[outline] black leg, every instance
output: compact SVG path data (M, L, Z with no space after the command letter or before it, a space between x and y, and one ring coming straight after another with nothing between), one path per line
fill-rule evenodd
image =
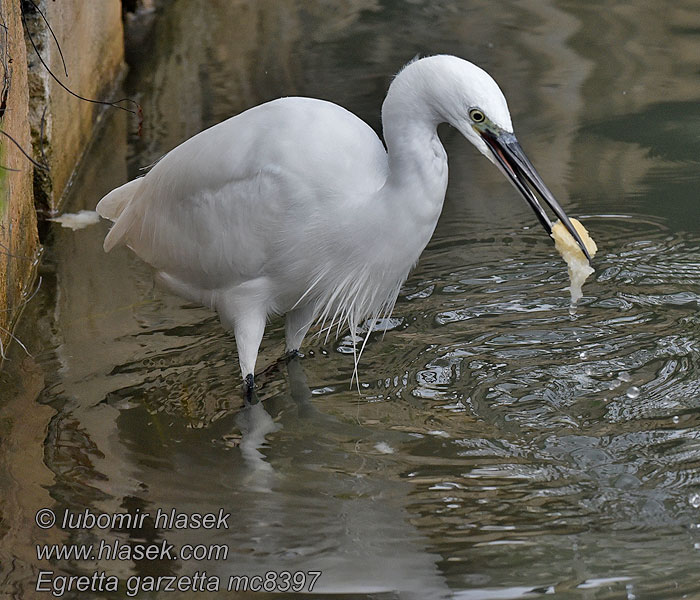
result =
M254 376L252 373L245 376L244 382L245 394L245 398L248 403L253 404L257 402L257 396L255 393L255 387Z

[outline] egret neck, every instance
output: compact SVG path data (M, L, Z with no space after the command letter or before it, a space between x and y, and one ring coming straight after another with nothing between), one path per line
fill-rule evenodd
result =
M415 256L411 256L414 262L431 237L442 209L448 182L448 170L447 155L437 133L437 126L446 120L430 106L430 98L423 95L422 90L400 80L410 77L410 71L405 71L398 75L390 88L382 109L383 132L388 155L388 170L387 179L379 194L382 202L394 218L387 222L393 222L399 235L410 232L412 239L403 238L401 244L404 248L408 245L415 246Z

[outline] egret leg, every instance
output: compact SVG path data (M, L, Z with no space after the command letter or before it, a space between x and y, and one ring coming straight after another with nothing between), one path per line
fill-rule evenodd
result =
M297 307L287 313L285 323L286 350L287 354L298 354L301 344L313 321L313 304L306 304Z
M234 322L233 329L239 356L239 361L241 372L244 377L247 392L251 391L254 387L254 377L255 365L259 348L264 332L266 321L266 314L250 310L236 316Z
M259 348L265 329L267 314L267 307L256 294L260 286L255 286L253 281L246 284L237 286L236 290L220 299L216 307L224 327L233 330L239 357L239 362L246 389L246 396L250 395L254 387L254 375L257 356Z
M309 388L303 368L298 356L293 356L288 359L287 364L287 369L290 395L298 406L308 405L312 396L311 392Z

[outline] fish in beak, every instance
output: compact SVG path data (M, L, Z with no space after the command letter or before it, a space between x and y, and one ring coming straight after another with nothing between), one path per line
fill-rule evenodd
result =
M519 144L517 139L513 133L501 131L495 131L490 127L475 128L495 157L497 163L505 174L531 207L548 234L552 234L552 223L536 196L535 192L561 221L567 230L577 242L589 262L591 257L583 241L566 214L547 187Z

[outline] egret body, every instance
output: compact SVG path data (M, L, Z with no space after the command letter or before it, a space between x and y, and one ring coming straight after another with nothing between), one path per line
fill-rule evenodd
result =
M353 331L366 320L390 314L401 286L432 235L442 209L448 178L447 156L436 131L439 124L447 121L508 177L531 206L548 233L553 225L533 192L539 194L587 253L576 231L516 142L505 98L494 80L482 69L457 57L440 55L412 61L393 79L381 110L385 145L365 122L336 104L311 98L287 97L259 105L195 135L166 154L147 174L110 192L97 206L97 212L115 223L103 242L106 251L123 243L156 269L158 279L173 293L218 311L222 324L235 334L241 371L249 390L253 387L255 363L268 315L286 314L286 350L297 352L308 329L316 321L340 328L346 325Z

